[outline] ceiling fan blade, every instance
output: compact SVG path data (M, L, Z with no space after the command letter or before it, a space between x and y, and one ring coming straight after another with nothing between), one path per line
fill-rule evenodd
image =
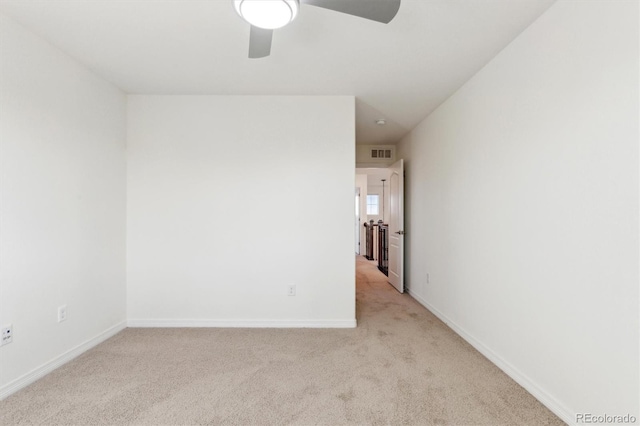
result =
M300 2L306 4L340 12L383 23L389 23L396 15L400 6L401 0L300 0Z
M260 58L265 57L270 55L272 40L273 30L258 28L260 27L251 26L250 35L249 54L249 58Z

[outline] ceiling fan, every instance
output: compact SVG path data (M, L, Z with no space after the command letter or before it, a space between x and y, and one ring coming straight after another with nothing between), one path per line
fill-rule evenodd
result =
M249 58L262 58L270 55L273 34L273 30L287 25L296 18L301 4L319 7L383 23L389 23L395 16L399 9L401 0L232 0L238 14L251 25L249 51Z

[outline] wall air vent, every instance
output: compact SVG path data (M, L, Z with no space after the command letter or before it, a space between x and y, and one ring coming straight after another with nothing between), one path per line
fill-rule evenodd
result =
M392 154L390 149L372 149L371 152L371 158L387 159L391 159L392 158Z

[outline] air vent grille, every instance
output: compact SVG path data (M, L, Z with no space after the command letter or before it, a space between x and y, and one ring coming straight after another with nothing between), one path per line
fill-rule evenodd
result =
M371 158L390 159L392 158L391 150L389 149L372 149L371 152Z

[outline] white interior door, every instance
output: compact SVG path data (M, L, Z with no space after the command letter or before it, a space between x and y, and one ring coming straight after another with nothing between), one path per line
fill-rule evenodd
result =
M355 251L356 255L360 255L360 239L361 241L360 233L361 229L360 228L361 224L360 213L361 208L360 199L360 188L356 188L355 191Z
M403 205L404 201L404 179L403 160L401 159L390 167L390 206L389 229L388 274L389 281L399 292L404 293L404 253L404 209Z

